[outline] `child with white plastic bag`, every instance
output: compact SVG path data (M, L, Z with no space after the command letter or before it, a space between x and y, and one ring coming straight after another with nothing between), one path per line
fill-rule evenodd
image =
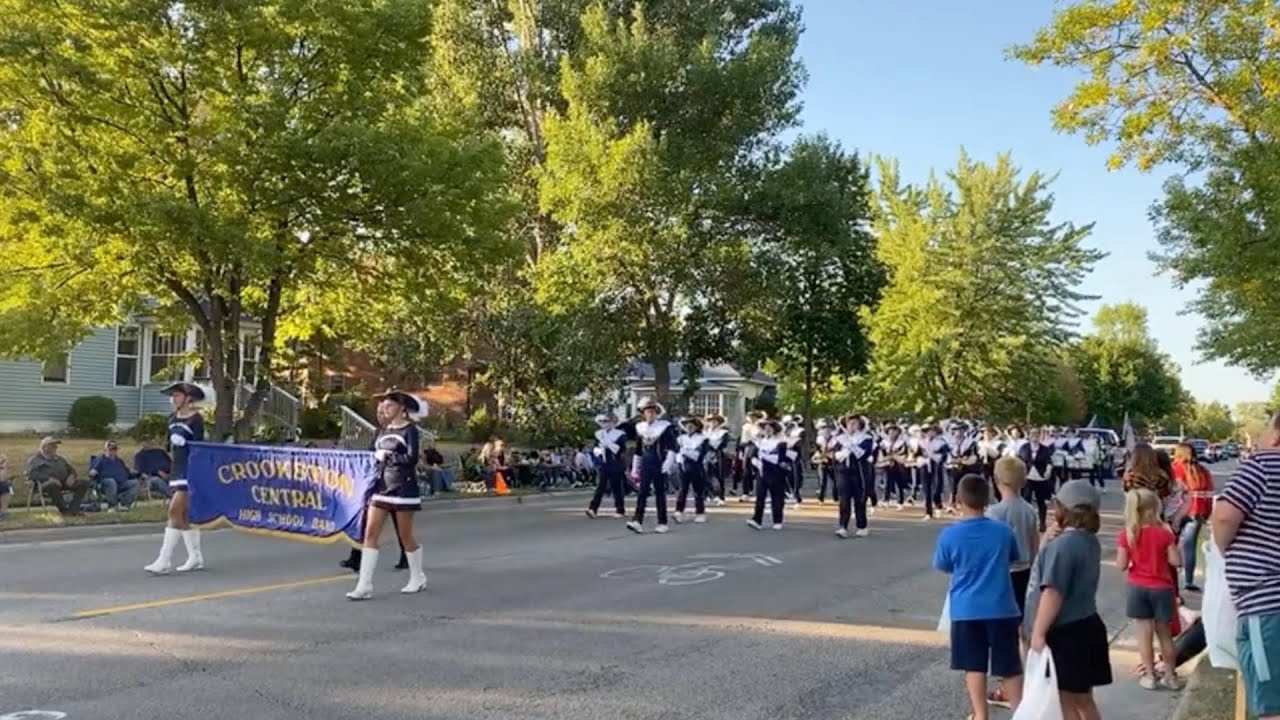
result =
M1054 523L1047 533L1033 568L1026 608L1024 630L1030 639L1031 653L1027 660L1026 699L1014 716L1016 720L1101 720L1101 715L1093 696L1093 689L1113 682L1107 629L1098 612L1096 599L1099 585L1102 550L1097 536L1101 523L1099 515L1100 493L1085 480L1075 480L1062 485L1054 501ZM1062 715L1046 714L1043 706L1056 684ZM1057 682L1051 684L1044 682L1051 677Z

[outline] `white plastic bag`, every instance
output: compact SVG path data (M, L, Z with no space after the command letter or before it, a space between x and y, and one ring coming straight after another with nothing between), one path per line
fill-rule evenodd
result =
M1238 617L1225 577L1225 560L1215 543L1211 539L1203 545L1205 560L1205 581L1202 602L1202 618L1210 664L1216 668L1239 670L1237 649Z
M1041 652L1033 650L1028 654L1024 679L1024 688L1022 700L1013 715L1011 720L1064 720L1060 702L1056 670L1051 652L1047 648Z
M937 632L949 635L951 630L950 605L950 597L948 592L944 601L944 605L940 617L937 627Z

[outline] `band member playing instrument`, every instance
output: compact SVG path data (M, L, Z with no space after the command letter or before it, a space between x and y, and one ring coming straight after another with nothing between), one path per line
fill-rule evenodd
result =
M694 494L695 513L694 523L706 523L705 510L706 486L705 461L710 451L710 445L703 433L703 424L701 419L694 417L686 417L681 422L683 433L678 439L678 454L680 483L676 500L674 518L677 523L682 523L684 519L684 510L691 487Z
M998 429L994 426L988 425L983 428L982 439L979 443L979 455L982 465L982 475L991 483L994 490L994 497L998 503L1002 499L998 485L995 481L994 470L995 463L1003 454L1003 445L998 436Z
M949 512L953 514L958 511L957 489L960 478L969 474L981 475L982 463L979 452L979 444L977 438L965 423L958 423L953 430L953 440L950 444L952 455L950 459L952 467L951 475Z
M747 419L741 429L737 451L740 461L738 465L741 482L741 492L739 496L739 502L746 502L750 501L759 470L754 462L757 450L755 442L759 433L759 422L765 418L765 413L758 411L753 411L748 414ZM739 478L735 476L735 487L737 487Z
M834 440L834 444L838 449L834 452L839 480L839 525L835 535L843 539L849 536L848 526L851 514L855 515L855 536L865 537L868 533L866 488L869 482L874 482L874 470L872 460L874 456L875 441L867 431L865 418L850 414L841 419L842 432Z
M730 439L728 429L724 427L725 418L717 413L712 413L705 418L706 428L706 435L710 448L707 463L713 498L713 503L718 506L726 505L726 483L728 470L727 447Z
M638 441L637 458L639 468L640 484L634 518L625 526L638 535L644 532L643 523L647 501L651 493L655 494L657 521L656 533L667 533L667 505L666 498L668 478L677 471L678 442L675 427L663 417L665 409L655 401L645 398L638 406L642 418L635 425L635 433Z
M835 466L833 462L831 444L838 433L834 431L827 419L819 419L816 423L815 451L812 460L818 470L820 484L818 498L820 504L825 503L828 484L830 484L833 501L838 499L838 493Z
M925 438L926 457L927 461L924 492L925 496L925 520L932 519L936 508L940 510L942 506L943 487L946 477L945 468L950 452L950 447L936 424L930 422L924 430Z
M368 503L362 553L357 585L347 596L351 600L364 600L372 597L373 589L372 581L379 554L378 543L383 526L389 514L394 518L399 542L404 550L409 564L410 578L400 592L408 594L420 592L426 589L426 575L423 568L423 551L413 535L414 514L421 509L420 489L417 480L417 467L419 459L420 433L415 421L426 415L426 404L413 394L392 390L375 397L383 408L378 417L388 419L378 431L374 444L374 454L377 477Z
M803 438L805 430L803 417L799 415L792 415L783 419L784 437L787 447L786 457L789 468L789 479L793 505L797 507L802 503L801 490L803 484L805 459Z
M599 428L595 433L593 453L597 464L598 480L597 487L585 515L592 518L596 517L605 493L610 493L613 498L616 518L626 518L624 496L625 469L623 453L627 439L627 429L617 427L616 419L611 413L597 416L596 421Z
M886 502L897 493L893 509L901 509L905 502L907 492L910 490L911 474L908 443L897 424L891 424L885 428L886 435L882 442L880 451L886 478Z
M789 482L789 468L785 464L788 447L782 432L782 424L775 420L766 418L759 421L760 433L755 442L758 449L754 460L759 474L760 483L756 493L754 514L746 523L751 527L758 530L762 528L765 500L768 494L772 512L772 529L781 530L783 526L786 488Z
M188 559L176 569L179 573L203 569L200 531L190 527L188 518L189 498L187 467L190 443L204 441L204 419L195 405L206 397L204 391L194 384L179 382L165 387L162 392L168 395L173 410L168 419L169 442L172 464L169 485L172 494L168 509L168 523L164 530L161 549L155 561L143 569L152 575L168 575L172 570L172 556L179 540L184 543Z

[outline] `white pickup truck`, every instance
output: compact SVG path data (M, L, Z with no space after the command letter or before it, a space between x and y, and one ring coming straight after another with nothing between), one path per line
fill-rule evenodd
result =
M1184 438L1180 436L1161 435L1153 437L1150 444L1155 450L1159 451L1163 450L1172 457L1175 447L1183 442Z

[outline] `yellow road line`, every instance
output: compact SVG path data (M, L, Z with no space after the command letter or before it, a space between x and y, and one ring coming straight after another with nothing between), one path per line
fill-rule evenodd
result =
M246 595L333 583L339 580L351 580L352 574L345 574L299 580L281 583L252 586L229 590L116 606L83 611L71 614L72 619L81 619L140 610L157 608Z

